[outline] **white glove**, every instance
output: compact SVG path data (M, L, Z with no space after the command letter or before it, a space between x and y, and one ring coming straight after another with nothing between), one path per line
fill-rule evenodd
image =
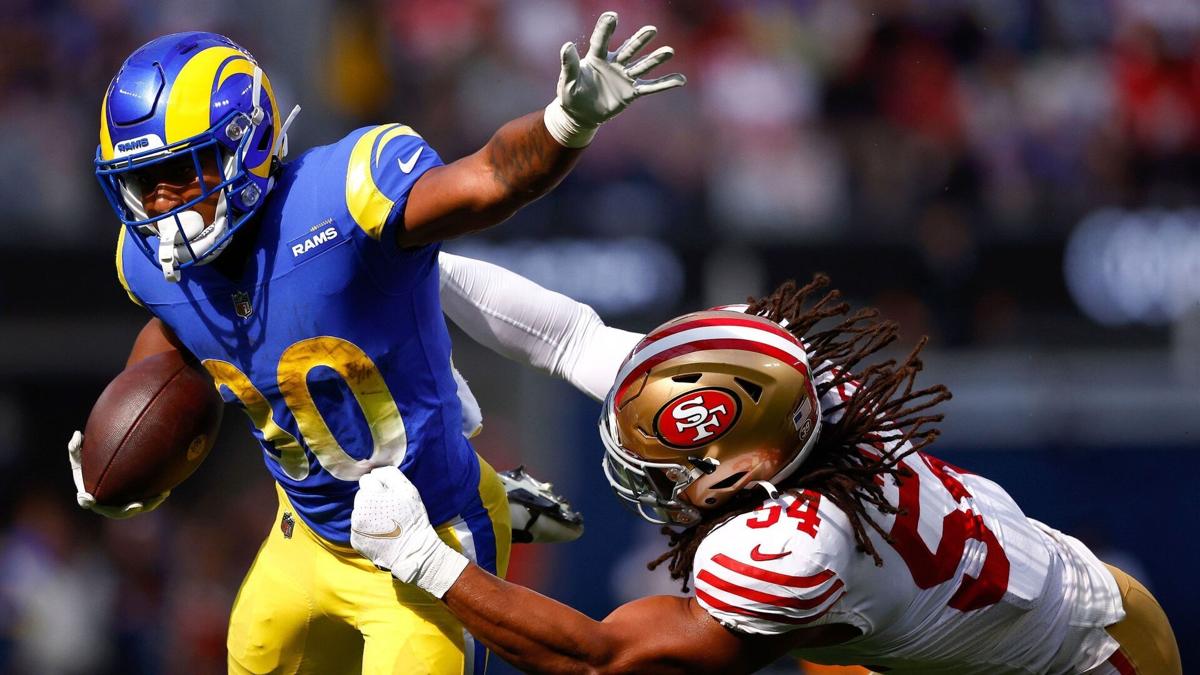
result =
M417 489L398 468L389 466L375 469L360 479L351 519L351 546L379 568L390 572L401 581L414 584L440 599L458 578L469 562L467 558L444 543L431 525Z
M686 78L678 73L647 80L637 78L671 58L675 51L669 46L661 47L649 55L630 64L629 60L657 34L654 26L643 26L615 52L608 52L608 45L617 25L617 13L609 11L602 14L597 21L586 56L581 63L573 42L564 43L560 53L562 67L557 89L557 98L546 107L544 119L548 131L563 146L575 148L584 147L590 142L600 124L615 116L638 97L680 86L686 83Z
M83 434L79 431L75 431L68 443L68 453L74 482L77 492L76 498L79 506L93 511L108 518L121 519L128 518L157 508L169 495L169 491L147 500L132 502L123 506L105 506L96 504L95 498L85 489L82 474L81 454L83 438Z

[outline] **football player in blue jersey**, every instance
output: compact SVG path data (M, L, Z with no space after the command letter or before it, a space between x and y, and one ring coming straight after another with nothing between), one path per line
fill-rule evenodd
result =
M554 187L574 165L600 125L641 96L683 85L683 75L641 78L673 55L668 46L634 59L656 32L644 26L612 53L607 49L618 19L611 11L601 16L582 60L571 42L563 45L557 96L546 108L504 124L480 151L446 165L415 130L398 123L366 127L285 163L288 128L298 109L284 117L267 76L249 53L225 37L201 31L164 36L141 47L126 60L104 95L95 173L121 223L116 256L117 277L130 297L154 316L136 340L130 362L167 349L181 349L208 370L225 400L244 409L278 487L280 514L233 603L228 643L230 672L300 672L439 673L482 672L487 654L436 599L383 573L349 548L351 511L359 478L375 467L399 466L420 488L443 540L490 572L504 574L510 541L506 495L494 471L477 456L462 431L463 416L438 294L438 241L495 225ZM99 504L77 482L79 504L110 517L125 517L153 509L167 496L117 507ZM76 469L82 437L77 432L68 448Z

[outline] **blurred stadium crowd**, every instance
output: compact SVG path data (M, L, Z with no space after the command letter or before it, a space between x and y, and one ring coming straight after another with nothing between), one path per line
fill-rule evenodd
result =
M545 55L608 4L659 27L678 50L677 67L692 76L693 84L648 114L613 124L573 181L495 237L654 237L682 251L752 251L765 247L865 242L916 257L902 268L938 291L923 298L896 292L879 298L951 345L1013 338L1022 309L1043 309L1031 288L1059 280L1041 280L1015 292L982 279L992 244L1035 247L1059 242L1078 221L1100 205L1177 207L1195 203L1200 127L1200 7L1187 0L856 1L808 0L749 2L555 2L478 0L450 3L365 2L246 3L13 1L4 4L0 73L0 196L12 221L39 224L0 231L0 242L90 246L108 219L84 160L94 149L96 102L123 55L150 35L197 25L233 35L270 66L285 103L306 106L295 138L299 147L328 142L357 125L400 118L431 139L447 159L472 151L499 123L540 105L552 92L555 63Z
M131 337L139 315L124 305L109 265L116 224L91 176L99 103L104 88L127 53L152 36L185 28L224 32L256 54L275 82L283 108L303 104L292 151L327 142L360 125L400 119L425 135L447 161L474 150L502 122L546 104L553 93L558 45L582 34L601 9L620 10L624 28L654 22L690 84L605 128L577 171L559 190L463 251L499 252L550 240L655 242L673 255L679 283L611 310L634 326L710 300L727 302L779 280L825 268L853 294L901 321L909 338L929 333L937 349L1066 344L1086 348L1130 344L1164 351L1170 332L1149 327L1102 332L1075 307L1063 281L1062 252L1072 229L1099 208L1182 210L1200 204L1200 7L1194 0L704 0L684 2L485 0L454 2L137 2L133 0L5 0L0 12L0 260L0 321L23 336L51 335L70 317L114 317ZM120 367L119 348L76 342L77 351L99 350L88 371L38 379L29 364L0 365L0 486L0 672L77 673L220 672L228 606L274 508L266 478L235 419L228 446L246 448L219 471L204 470L156 515L114 525L74 512L62 447L103 383ZM542 262L523 271L566 291L572 282ZM520 428L520 408L501 408L496 429ZM527 449L504 448L505 459L529 458Z
M84 157L93 154L98 97L126 53L149 36L198 24L234 35L282 75L283 98L295 98L308 109L304 139L314 144L332 139L348 127L401 115L453 157L475 148L492 128L547 98L555 64L544 56L601 7L615 4L631 17L657 24L678 51L677 67L691 75L694 84L651 116L622 125L595 148L590 172L619 193L596 195L602 201L649 206L636 222L553 222L553 227L608 234L648 231L669 238L801 241L824 237L941 240L927 252L948 266L979 239L1060 237L1083 213L1099 204L1153 203L1164 206L1192 203L1200 128L1197 46L1200 8L1185 0L912 1L604 2L309 3L286 13L325 17L320 42L289 46L289 27L309 20L236 3L40 2L15 0L3 6L2 197L11 214L51 225L2 235L90 241L96 225L80 215L102 216ZM270 14L273 31L234 18ZM290 50L309 55L298 62L273 62L272 55Z

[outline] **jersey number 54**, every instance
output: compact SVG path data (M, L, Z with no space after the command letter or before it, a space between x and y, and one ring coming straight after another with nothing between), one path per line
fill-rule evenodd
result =
M949 581L955 576L964 555L967 540L981 541L986 550L981 568L975 578L964 574L961 583L949 601L947 606L966 612L996 604L1002 599L1008 587L1010 563L996 535L985 523L982 516L970 510L953 510L942 519L942 535L936 550L929 549L918 531L921 513L920 492L922 488L919 475L910 473L899 479L899 512L890 533L893 546L903 559L918 587L927 589ZM951 473L953 467L934 457L918 453L920 458L956 502L972 498L971 492Z

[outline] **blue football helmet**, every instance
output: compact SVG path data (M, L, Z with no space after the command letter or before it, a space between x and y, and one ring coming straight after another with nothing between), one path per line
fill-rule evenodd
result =
M110 84L102 103L99 145L95 162L97 177L113 209L144 253L162 267L166 279L177 282L182 268L211 261L228 243L232 235L261 207L274 182L274 174L287 150L286 130L299 109L298 105L283 123L268 79L248 52L224 36L205 32L187 32L163 36L148 43L131 54ZM142 184L146 168L168 162L200 177L201 195L165 213L149 216L143 206L143 192L156 186ZM217 192L216 217L208 224L193 208ZM202 167L206 158L214 161L222 179L213 185L204 179Z

